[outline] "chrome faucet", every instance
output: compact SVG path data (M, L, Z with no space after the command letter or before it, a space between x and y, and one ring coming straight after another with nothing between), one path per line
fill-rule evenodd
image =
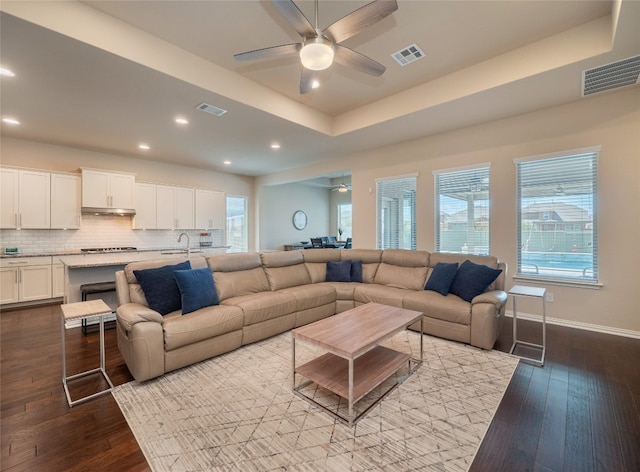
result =
M181 242L183 236L186 236L187 241L187 245L186 249L187 257L190 258L190 240L189 236L186 232L182 232L179 236L177 241L178 243Z

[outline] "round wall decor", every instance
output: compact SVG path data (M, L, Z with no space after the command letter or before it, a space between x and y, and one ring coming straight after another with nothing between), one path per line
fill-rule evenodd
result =
M305 212L301 210L298 210L294 212L292 220L293 224L293 225L296 229L301 230L305 228L307 224L307 216Z

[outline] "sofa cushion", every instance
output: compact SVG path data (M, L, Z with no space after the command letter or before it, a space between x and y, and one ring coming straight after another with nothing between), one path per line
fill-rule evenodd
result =
M425 290L431 290L439 293L445 297L449 291L456 274L459 265L457 262L451 263L438 262L429 277L425 286Z
M412 290L423 290L425 285L428 267L408 267L389 264L382 262L379 267L374 278L375 284Z
M200 309L183 316L175 316L169 315L164 319L163 326L165 350L168 351L234 331L242 330L243 324L243 313L240 307L217 305Z
M403 308L420 311L427 317L458 324L467 325L471 324L471 304L452 294L443 296L434 291L426 290L412 292L407 292L403 300Z
M402 302L405 295L410 292L404 289L373 284L355 284L354 295L354 301L358 303L368 303L373 302L391 306L402 307Z
M173 265L167 265L155 268L139 270L134 270L134 274L144 293L147 304L150 308L163 315L180 309L181 305L181 294L174 276L174 272L178 270L184 270L192 268L188 260L181 263Z
M261 259L259 253L234 253L232 254L218 254L207 257L207 263L213 274L218 295L220 301L233 297L241 296L249 294L270 291L269 283L263 268Z
M266 291L266 292L247 294L242 296L229 298L220 303L227 305L234 305L239 307L243 310L244 318L244 326L255 324L274 319L295 313L297 301L294 295L282 291L276 292Z
M304 263L301 251L288 251L282 252L265 253L261 255L263 266L271 290L275 291L299 285L311 283L311 279Z
M329 285L321 283L322 284L307 284L288 288L278 291L278 293L284 293L293 295L296 300L296 311L300 312L301 311L333 303L336 299L336 291Z
M358 260L362 261L363 269L363 283L374 283L374 278L379 267L383 252L383 250L373 249L341 249L341 260Z
M311 283L318 283L326 281L326 263L329 261L341 261L341 249L307 249L302 251L301 251L305 264L311 279Z
M500 274L502 270L493 268L466 260L459 267L450 288L450 293L458 296L464 300L470 302L474 297L483 293Z
M351 282L356 282L363 283L363 265L361 260L351 260L351 270L350 272Z
M326 282L351 282L351 260L344 260L342 261L328 261L326 264Z
M187 270L179 270L174 272L175 277L181 294L182 310L182 314L187 314L202 308L209 306L218 305L219 301L215 286L213 277L210 268L206 268Z

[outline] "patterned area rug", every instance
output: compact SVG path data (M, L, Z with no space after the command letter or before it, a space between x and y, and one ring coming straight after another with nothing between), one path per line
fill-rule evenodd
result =
M293 394L291 374L291 334L282 334L140 384L132 382L117 387L113 393L153 471L337 471L466 471L471 463L518 363L518 358L496 351L486 351L428 336L424 336L424 364L363 417L355 426L349 427L326 412ZM384 345L419 356L419 334L407 331L397 335ZM296 349L297 361L310 360L323 352L298 342ZM316 388L315 399L325 398L326 405L344 409L345 403L329 392Z

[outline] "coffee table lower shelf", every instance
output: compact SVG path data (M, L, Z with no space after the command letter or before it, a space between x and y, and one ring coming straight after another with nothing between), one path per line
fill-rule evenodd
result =
M380 401L421 364L414 359L409 354L400 352L381 346L377 346L354 360L353 389L352 405L360 400L394 374L403 364L408 363L408 369L407 374L397 381L372 404L354 418L346 418L330 410L300 390L313 382L349 401L349 360L333 354L327 353L305 364L295 367L295 372L310 380L293 389L296 394L328 411L338 418L350 424L354 422ZM412 362L418 365L411 367Z

